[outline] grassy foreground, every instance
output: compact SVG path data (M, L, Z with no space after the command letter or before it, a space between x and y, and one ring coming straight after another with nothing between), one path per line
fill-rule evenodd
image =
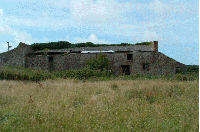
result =
M160 79L152 80L123 80L101 81L92 82L69 79L59 79L57 80L47 80L38 84L33 82L15 81L0 80L0 131L80 131L158 131L199 131L199 89L199 83L197 80L191 81L169 81Z

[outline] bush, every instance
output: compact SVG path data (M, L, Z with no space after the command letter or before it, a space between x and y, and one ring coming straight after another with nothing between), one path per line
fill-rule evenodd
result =
M76 78L81 80L88 79L96 77L110 77L112 73L113 72L107 71L109 70L104 69L101 71L100 69L94 70L91 69L87 67L80 69L75 69L77 70L72 69L60 72L55 72L54 75L58 77L65 78Z
M199 73L199 65L187 65L187 73Z
M104 69L111 69L109 68L110 64L109 61L106 55L105 55L101 53L99 54L98 54L97 58L93 58L86 61L86 63L87 67L93 70L99 70L99 68L102 72Z

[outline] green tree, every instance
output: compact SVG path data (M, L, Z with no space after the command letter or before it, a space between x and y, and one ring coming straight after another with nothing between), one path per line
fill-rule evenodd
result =
M109 61L106 55L101 53L97 55L97 58L94 58L87 60L86 64L89 68L93 70L98 70L99 68L102 72L104 69L109 69L109 65L110 65Z

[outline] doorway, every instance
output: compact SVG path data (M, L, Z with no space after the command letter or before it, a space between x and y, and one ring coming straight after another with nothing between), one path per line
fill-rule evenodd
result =
M51 73L54 69L53 65L53 61L54 61L52 56L48 58L49 66L49 70Z
M130 65L121 65L123 74L128 75L130 75Z

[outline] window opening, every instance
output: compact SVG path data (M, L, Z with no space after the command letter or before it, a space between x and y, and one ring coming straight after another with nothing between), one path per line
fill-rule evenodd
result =
M53 62L53 57L49 57L49 62Z
M132 60L133 58L133 54L127 54L127 60Z
M180 67L176 67L176 73L180 73Z
M145 70L149 71L149 63L144 63L143 66L143 70Z

